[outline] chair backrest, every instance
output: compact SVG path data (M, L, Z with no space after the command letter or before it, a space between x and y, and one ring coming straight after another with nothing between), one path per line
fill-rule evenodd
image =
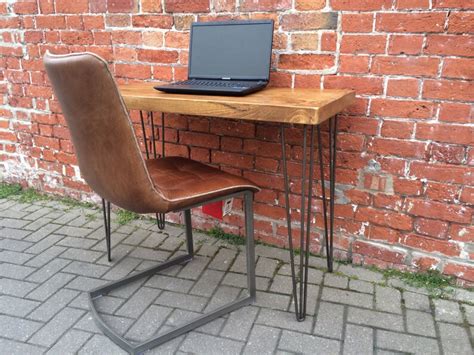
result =
M54 92L58 99L69 128L82 176L92 189L102 197L120 207L136 212L158 212L156 206L165 205L160 193L155 188L148 172L124 103L106 63L103 59L93 53L82 53L63 55L53 55L47 52L44 57L44 64Z

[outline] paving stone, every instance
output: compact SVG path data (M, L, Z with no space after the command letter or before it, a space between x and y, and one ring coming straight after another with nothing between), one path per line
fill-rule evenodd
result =
M166 319L172 311L172 309L167 307L159 306L155 305L151 305L140 317L126 334L127 339L130 339L138 341L144 341L150 339L156 332L159 328L166 320Z
M31 233L31 231L27 230L11 228L4 228L0 229L0 237L1 237L18 240L23 239Z
M247 275L240 274L229 272L225 274L223 281L222 279L222 284L239 288L247 288ZM260 277L256 277L256 289L262 291L266 291L270 282L269 278Z
M321 284L323 280L324 273L320 270L309 267L308 270L308 283L311 284ZM278 274L285 275L291 277L291 268L289 264L283 264L278 270Z
M203 297L191 295L172 293L174 292L165 291L156 299L155 303L161 305L189 310L198 312L202 310L207 303L207 299Z
M11 340L25 341L43 325L42 323L4 315L0 315L0 336L6 338L13 339Z
M11 354L9 355L18 354L40 354L44 352L44 348L37 346L11 340L5 339L0 338L0 348L4 354Z
M11 209L1 210L1 217L7 219L13 218L16 219L25 219L23 218L29 214L29 212L27 211L20 211Z
M219 247L215 245L205 244L204 244L200 246L201 247L197 250L196 254L199 255L210 257L212 258L219 250Z
M0 278L0 293L19 297L23 297L33 289L39 285L34 283L29 282L4 278ZM0 264L0 269L2 266Z
M421 354L440 354L436 339L398 333L381 330L376 330L377 347L406 353Z
M374 292L374 286L372 283L364 281L351 279L349 282L349 289L359 292L373 294Z
M23 264L34 256L29 254L14 251L10 251L2 250L4 251L0 251L0 262L4 262L18 264L20 265Z
M68 288L81 291L87 291L87 292L97 287L104 285L107 281L103 280L79 276L75 278L69 283L65 286ZM68 275L71 276L73 275Z
M77 353L78 350L86 343L89 338L91 338L91 334L80 330L71 329L64 334L53 347L48 350L47 355L57 355L72 354Z
M248 340L245 348L242 354L249 355L269 355L274 354L280 335L281 331L280 329L259 325L254 325L251 331L250 336Z
M103 279L110 280L118 280L127 276L132 272L141 261L140 259L132 258L128 257L121 260L110 269L107 273L102 276Z
M143 242L151 233L150 231L142 229L136 229L132 234L125 238L122 242L125 244L137 245Z
M64 237L59 235L53 234L47 236L24 251L28 253L39 254L51 247Z
M90 248L97 243L97 240L92 239L88 239L83 237L77 238L79 237L68 237L61 239L58 243L58 245L60 245L68 247L72 247L82 249L88 249Z
M326 354L339 354L340 348L340 342L336 340L332 340L324 338L283 330L280 341L278 347L283 350L293 351L293 352L310 354L314 352L317 348L319 353Z
M157 233L150 233L148 237L143 240L140 245L146 248L150 248L154 249L158 247L167 237L165 234Z
M100 313L104 313L113 314L120 306L124 304L126 300L125 300L121 298L114 297L107 295L105 295L95 300L95 304L97 309ZM89 306L87 305L86 309L89 309Z
M167 238L166 238L160 246L160 249L164 250L173 251L177 250L182 246L184 242L184 238L180 238L177 236L171 236Z
M48 223L40 227L39 229L25 237L23 240L35 243L37 243L42 240L61 227L62 226L52 223L48 222ZM52 244L47 244L50 242L45 242L47 248L48 247ZM40 244L41 247L38 249L44 248L44 244L42 245ZM51 218L46 220L51 221Z
M450 322L455 323L463 323L462 316L458 303L450 301L439 299L434 299L433 302L435 306L435 319L438 321Z
M257 315L258 311L258 307L245 307L231 313L228 318L226 323L220 335L226 337L238 340L245 341L249 334Z
M138 247L131 251L130 256L136 258L143 260L151 260L155 262L162 262L166 260L169 256L169 252L165 251L157 250L147 248Z
M39 240L46 236L45 234L39 233L41 235L36 235L39 229L46 226L51 225L52 219L45 217L34 220L28 224L23 227L23 229L33 231L37 231L31 235L27 238L29 242L30 241L34 242ZM53 225L51 226L56 228L52 228L52 232L60 227L59 225Z
M405 291L403 295L405 306L407 308L413 309L421 311L430 312L431 310L429 299L426 295L423 295L411 292Z
M235 258L234 262L231 267L230 271L238 273L242 273L244 274L247 272L246 259L245 253L241 253Z
M28 248L31 247L32 243L20 240L8 239L2 239L4 240L0 240L0 249L1 249L20 252L23 251Z
M408 284L404 281L400 279L396 278L389 278L387 282L388 286L399 289L403 289L403 290L412 292L425 295L429 295L431 293L426 288L420 287L415 287Z
M471 343L466 329L460 326L451 324L439 323L438 326L439 328L442 346L445 354L455 354L464 355L462 354L470 355L474 354L474 351Z
M200 279L195 283L190 292L192 294L200 296L205 296L210 297L218 286L224 275L224 273L219 271L209 269L204 271Z
M28 275L27 281L38 282L36 283L41 283L47 280L58 272L62 270L71 261L57 258L52 260L29 276Z
M208 267L212 269L214 269L222 271L227 271L232 264L234 260L237 255L237 251L225 248L220 248L217 254L209 265Z
M340 264L342 265L339 265L338 272L339 272L351 277L355 277L361 280L372 282L382 282L383 280L383 275L380 273L369 270L360 267L356 267L351 265Z
M367 325L372 327L381 328L397 331L403 331L403 318L399 315L380 312L362 309L353 307L348 307L348 316L347 321L353 323L363 325Z
M127 353L106 337L102 335L96 334L88 341L78 353L80 355L104 355L102 354L126 355Z
M145 286L157 288L165 290L174 291L176 292L187 293L195 283L192 281L175 277L171 277L163 275L153 275L145 284Z
M401 295L400 291L392 288L375 285L376 305L376 309L379 310L392 313L396 313L400 314L402 313L401 306Z
M277 309L282 310L287 310L289 306L291 300L290 296L286 295L281 295L268 292L261 292L257 291L257 296L255 304L261 307Z
M279 261L277 260L261 257L260 257L257 262L256 267L256 275L266 277L272 277L275 273L279 265Z
M119 334L122 335L128 330L133 323L133 320L128 318L103 314L100 315L106 324ZM104 334L97 326L95 322L90 313L86 313L74 326L74 330L75 329L83 330L91 333Z
M297 322L293 313L275 310L262 308L257 318L256 322L260 324L266 325L272 327L280 328L298 331L307 333L311 333L311 328L312 326L310 322Z
M0 295L0 313L20 317L24 317L40 304L38 302L5 295Z
M40 267L46 264L57 257L60 254L66 250L66 248L64 247L56 246L52 246L46 250L30 259L25 265L27 266L36 267Z
M324 279L324 285L327 286L344 289L348 287L348 277L344 276L337 275L330 273L326 273Z
M434 325L434 320L431 314L424 312L412 310L407 310L406 312L407 328L409 333L433 337L436 337L436 333Z
M272 283L270 287L270 291L273 292L282 293L290 295L292 294L292 278L288 276L279 275L275 275L275 276L272 281Z
M59 313L55 316L43 327L36 333L34 335L29 341L31 343L48 347L52 346L61 336L68 329L84 314L84 311L76 309L69 308L65 308Z
M211 355L212 354L220 355L223 354L239 354L244 344L231 339L216 337L211 335L194 333L190 333L185 339L179 349L182 351L187 352L207 354Z
M61 288L75 277L72 275L62 273L58 273L53 276L27 295L27 297L36 300L40 301L44 301Z
M185 267L180 271L179 276L181 278L197 280L200 276L203 271L206 267L209 262L210 258L200 256L196 256L191 262L187 263Z
M368 294L364 294L355 292L336 289L324 287L321 299L325 301L331 301L329 302L339 303L361 307L366 308L373 308L373 296Z
M122 316L132 318L137 318L148 306L152 304L159 294L158 290L152 288L142 287L130 298L116 311L115 315Z
M205 312L209 312L227 304L237 299L241 293L241 289L225 286L220 286L214 294L205 308Z
M465 312L466 318L469 324L474 325L474 306L469 306L471 305L464 304L463 307Z
M201 313L184 310L179 309L175 309L168 318L166 325L162 328L166 328L169 326L173 328L183 325L187 323L195 320L202 315ZM222 328L225 318L221 317L214 320L196 329L198 331L202 333L206 333L212 335L218 335Z
M471 291L464 289L456 288L458 289L454 289L453 296L454 299L458 301L464 302L468 302L472 303L474 302L473 299L474 297L472 291Z
M24 279L36 269L29 267L25 266L6 263L0 263L0 277L6 277L20 280Z
M104 253L90 250L78 249L72 248L68 248L65 252L61 254L61 258L70 259L80 261L89 262L93 262L97 261L100 257L104 255ZM114 253L113 254L115 259L118 256Z
M373 334L374 330L370 328L349 324L347 324L345 335L343 354L346 355L350 355L371 354L373 351Z
M48 300L44 302L30 314L29 314L28 318L34 320L45 322L50 320L53 316L66 306L70 302L80 293L72 290L64 289L60 289L58 292L51 296Z
M318 314L317 313L315 327L313 333L316 335L320 335L331 338L342 339L344 307L341 305L324 302L320 302Z

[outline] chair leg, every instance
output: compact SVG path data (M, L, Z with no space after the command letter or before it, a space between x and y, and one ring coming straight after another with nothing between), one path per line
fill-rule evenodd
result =
M247 238L246 247L248 282L248 296L235 300L208 313L202 315L193 320L150 339L139 343L133 343L116 333L101 317L94 301L114 290L143 278L153 275L172 266L189 262L193 259L192 236L191 215L190 210L185 210L186 234L187 238L188 254L182 255L119 280L110 282L105 285L94 289L89 292L88 297L91 313L97 325L103 332L107 336L118 345L127 351L132 354L140 354L147 350L164 343L176 337L186 333L215 319L242 307L251 304L255 301L256 294L255 279L255 257L253 231L253 192L244 192L245 206L245 221Z
M156 216L157 226L159 230L164 230L165 228L165 214L161 213L156 213Z
M185 219L186 236L187 248L188 253L191 257L194 255L193 238L192 224L191 215L191 210L189 209L184 211Z
M106 245L107 251L108 261L111 262L111 243L110 239L111 235L111 228L110 207L110 202L102 198L103 215L104 219L105 234L106 240Z

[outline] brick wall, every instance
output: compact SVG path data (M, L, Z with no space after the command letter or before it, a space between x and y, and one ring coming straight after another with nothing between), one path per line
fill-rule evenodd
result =
M99 0L0 0L1 55L0 60L0 154L3 179L20 182L50 192L84 198L93 196L80 178L67 128L44 73L41 58L47 49L59 53L89 50L106 58L119 81L184 79L186 75L188 31L191 22L236 18L272 18L276 22L271 77L271 85L289 87L351 88L357 91L357 102L340 116L340 133L338 138L337 233L335 243L338 256L361 264L416 269L436 268L459 279L461 283L474 284L474 229L473 225L474 179L473 79L474 73L474 3L469 0ZM250 178L264 188L256 197L256 233L261 240L279 245L286 245L278 125L168 115L166 133L167 153L189 157ZM301 128L293 127L288 130L291 177L297 192L300 171L297 165L301 158ZM315 199L316 217L312 224L313 252L321 253L321 203ZM225 219L224 228L235 233L242 232L241 204L237 200L234 213ZM215 223L196 212L197 225L206 228ZM295 192L291 200L296 209L299 197ZM132 112L132 117L139 131L137 112ZM314 194L319 195L321 190L318 184Z

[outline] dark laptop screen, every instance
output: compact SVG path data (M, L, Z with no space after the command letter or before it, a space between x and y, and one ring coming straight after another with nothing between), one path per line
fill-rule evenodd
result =
M191 34L189 69L189 78L221 79L221 78L242 79L269 80L273 27L273 21L232 21L234 22L193 23Z

